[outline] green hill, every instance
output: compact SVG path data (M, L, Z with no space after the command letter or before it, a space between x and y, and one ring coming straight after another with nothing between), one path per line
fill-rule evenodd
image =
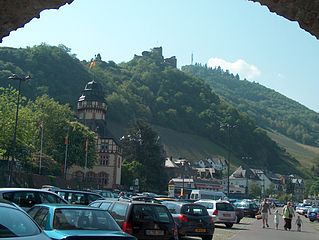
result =
M130 62L117 64L112 61L105 62L98 53L96 60L96 67L90 70L86 61L79 61L66 46L52 47L42 43L42 45L24 49L0 48L0 86L9 86L8 76L13 73L21 75L31 74L33 80L23 85L23 94L32 99L45 93L62 103L67 103L74 106L86 83L94 78L103 85L106 99L108 104L108 119L122 126L126 126L131 120L140 119L148 121L160 132L168 155L181 156L193 159L197 159L218 154L225 155L231 143L233 159L239 159L243 156L250 156L252 160L247 160L245 164L263 167L276 171L280 170L286 173L298 171L296 161L292 158L272 140L268 137L265 131L258 127L250 116L237 110L236 104L230 104L222 98L218 96L204 80L181 71L176 68L162 56L162 48L157 48L143 52L141 57L136 55Z
M251 82L246 80L240 80L238 74L237 76L223 71L219 68L214 69L199 65L189 65L182 68L183 71L195 77L198 77L202 79L212 87L213 91L235 107L240 111L246 113L255 120L258 126L267 129L271 129L291 138L301 143L315 146L319 146L319 114L309 109L297 102L288 98L273 90L265 87L255 82Z

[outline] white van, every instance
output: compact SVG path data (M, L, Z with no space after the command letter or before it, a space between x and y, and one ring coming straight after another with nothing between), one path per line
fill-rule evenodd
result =
M209 199L212 200L226 200L228 199L224 193L223 192L219 192L210 190L192 190L190 197L191 200Z

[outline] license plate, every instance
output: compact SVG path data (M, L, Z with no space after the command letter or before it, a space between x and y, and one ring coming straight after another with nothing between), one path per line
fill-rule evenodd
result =
M146 235L159 236L163 236L164 234L164 230L147 230L145 231Z
M223 214L224 217L231 217L231 214Z
M200 233L206 232L206 229L201 228L197 228L196 230L195 228L195 232Z

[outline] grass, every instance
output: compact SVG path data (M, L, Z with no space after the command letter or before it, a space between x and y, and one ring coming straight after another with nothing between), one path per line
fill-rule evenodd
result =
M297 159L301 166L306 169L310 169L313 165L318 164L319 164L319 148L299 143L283 135L276 132L267 131L268 135L281 146L285 148L290 155Z

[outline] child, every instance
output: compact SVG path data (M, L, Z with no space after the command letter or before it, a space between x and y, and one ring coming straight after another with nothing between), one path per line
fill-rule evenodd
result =
M278 230L279 222L279 215L280 215L278 211L278 209L276 209L274 213L274 221L276 229Z
M302 221L299 215L296 220L297 230L298 231L300 232L301 230Z

